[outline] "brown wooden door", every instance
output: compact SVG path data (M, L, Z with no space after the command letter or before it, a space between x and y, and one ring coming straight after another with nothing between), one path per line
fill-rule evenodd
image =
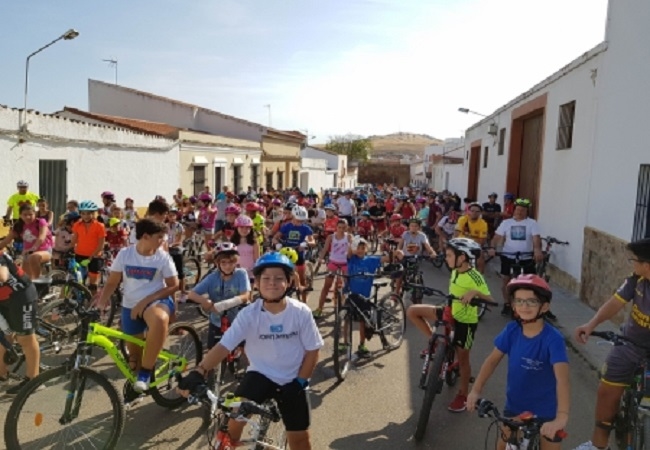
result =
M522 145L519 173L518 197L523 198L527 198L533 202L533 207L530 212L531 216L536 217L537 205L539 198L542 144L543 119L543 115L538 115L523 121Z
M468 180L467 197L476 200L478 196L478 184L480 168L480 146L476 147L472 147L470 152L469 169Z

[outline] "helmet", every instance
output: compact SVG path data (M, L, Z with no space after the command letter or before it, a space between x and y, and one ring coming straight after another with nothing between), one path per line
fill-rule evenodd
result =
M426 199L422 197L420 197L416 199L416 203L425 203L426 201Z
M73 223L77 221L80 217L80 214L75 211L71 212L67 212L69 213L65 214L64 219L66 222L67 223Z
M532 203L531 202L529 199L521 198L517 198L519 199L515 200L515 206L522 206L528 208L530 207Z
M272 205L281 205L282 203L282 201L276 198L277 199L273 199L271 202Z
M278 267L284 269L287 273L288 277L294 270L294 265L289 258L285 255L281 253L268 253L260 257L255 264L253 268L253 273L256 277L260 275L264 269L274 267Z
M238 215L241 213L241 208L235 205L230 205L225 208L225 214L229 214Z
M337 210L335 206L331 204L327 205L323 208L323 209L327 211L328 210L336 211Z
M297 220L302 221L306 221L308 218L308 214L307 209L301 206L296 206L291 210L293 217Z
M196 196L191 196L189 199L189 200L191 204L195 204L197 201L197 200Z
M368 217L370 217L370 213L367 211L363 211L361 214L361 216Z
M296 205L296 203L291 202L287 202L284 207L284 210L290 211L294 210L293 209Z
M257 203L252 202L248 202L245 207L245 208L247 212L251 212L258 211L259 209L259 207Z
M390 217L390 221L402 220L402 216L399 214L392 214Z
M511 193L505 193L504 195L504 199L509 200L514 200L515 198L515 196Z
M491 197L498 198L498 194L495 192L493 192L489 194L488 197L489 198Z
M214 246L215 255L214 253L215 258L224 255L239 255L238 251L237 246L230 242L219 242Z
M79 204L79 208L78 208L80 212L96 212L99 208L95 202L88 200L84 200Z
M474 259L480 256L482 251L481 246L471 239L467 238L454 238L448 241L447 246L452 249L456 252L465 254L469 259Z
M294 265L298 260L298 254L296 250L290 247L284 247L279 250L279 254L285 255Z
M253 225L253 221L250 217L241 215L237 217L234 222L234 226L237 227L252 227Z
M22 187L29 187L29 183L28 182L23 180L19 180L17 183L17 187L21 188Z
M200 200L204 202L212 202L213 199L211 194L205 193L201 193L198 198Z
M507 286L507 292L509 297L513 296L515 291L519 289L529 289L535 292L536 295L544 302L550 302L552 297L552 292L547 282L542 278L534 274L523 274L511 280Z
M111 218L109 221L109 227L111 227L115 225L117 225L122 221L118 218Z
M109 191L103 191L101 195L102 198L113 198L115 197L114 193L113 193Z

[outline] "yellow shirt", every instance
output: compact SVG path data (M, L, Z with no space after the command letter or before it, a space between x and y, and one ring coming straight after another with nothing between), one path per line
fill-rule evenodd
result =
M491 295L488 287L482 274L473 267L467 271L462 273L455 270L452 271L449 288L449 293L455 297L459 298L471 290L475 290L487 296ZM452 300L452 315L455 321L472 324L478 322L478 307L463 304L460 300Z
M475 240L483 239L487 238L488 230L488 226L484 219L480 218L478 220L474 221L469 220L468 216L463 216L458 219L456 226L456 231L460 232L461 237L469 238Z
M31 204L35 209L38 199L40 198L36 193L28 192L25 194L14 193L8 200L7 205L12 207L13 211L13 219L18 219L20 216L19 211L21 206L27 204Z

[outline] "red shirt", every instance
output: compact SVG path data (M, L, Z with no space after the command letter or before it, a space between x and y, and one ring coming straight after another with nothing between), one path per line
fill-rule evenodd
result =
M368 219L361 219L357 224L358 234L363 237L366 237L370 235L373 229L373 224L371 223L373 222Z
M385 205L386 212L389 213L393 212L395 206L395 202L393 199L390 199L386 200L384 205Z
M126 243L126 239L127 235L126 230L121 229L117 231L108 230L106 234L106 240L108 244L110 249L116 249L124 247Z
M402 224L399 225L390 227L390 233L392 238L394 239L398 239L407 231L407 227Z
M324 221L324 230L326 234L330 234L336 231L339 218L335 216L328 218Z
M515 205L513 201L512 203L504 204L504 208L503 212L504 218L512 218L514 213Z

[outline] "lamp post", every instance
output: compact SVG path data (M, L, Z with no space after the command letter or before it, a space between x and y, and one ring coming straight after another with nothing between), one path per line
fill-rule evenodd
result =
M462 113L469 114L469 113L477 115L483 117L488 117L487 115L471 110L470 109L461 107L462 108L458 108L458 111Z
M22 119L21 130L26 130L27 122L27 110L28 88L28 82L29 66L30 58L56 43L61 40L71 40L75 38L79 35L79 32L74 29L70 29L54 40L30 54L26 59L25 79L24 100L24 105Z

